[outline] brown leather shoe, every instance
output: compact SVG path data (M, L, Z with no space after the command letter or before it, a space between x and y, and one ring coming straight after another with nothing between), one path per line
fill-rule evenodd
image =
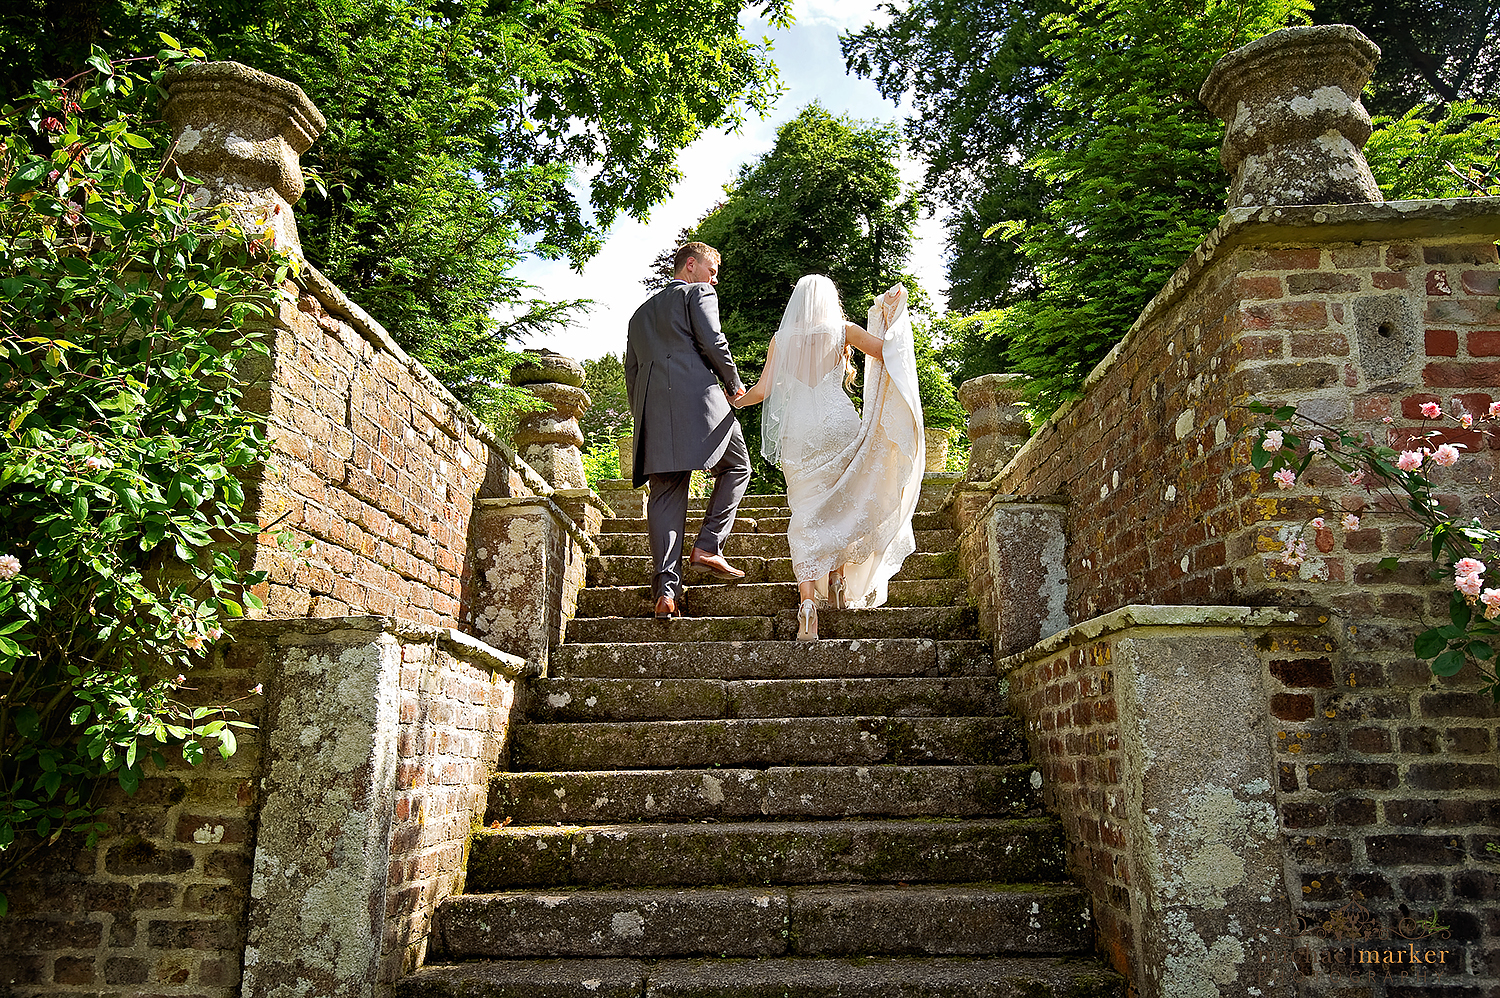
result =
M682 608L677 601L664 595L658 598L655 605L654 613L655 619L666 619L682 616Z
M699 572L705 572L719 579L727 581L737 581L744 578L746 573L730 565L721 555L707 553L695 547L691 551L688 561L690 569Z

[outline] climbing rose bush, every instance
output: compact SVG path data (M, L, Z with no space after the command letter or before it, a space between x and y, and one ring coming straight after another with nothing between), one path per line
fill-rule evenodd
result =
M39 849L72 831L93 840L103 829L95 799L106 779L134 792L148 765L163 767L176 754L196 765L210 748L229 757L240 722L231 706L188 706L177 699L202 656L253 599L248 588L264 577L240 569L241 549L258 528L238 516L247 498L237 476L268 455L258 418L240 409L242 363L265 349L254 321L270 313L297 261L275 250L266 232L241 232L226 211L194 205L152 125L160 75L172 61L202 56L163 36L167 47L157 59L114 62L95 49L87 72L72 80L38 83L27 96L0 110L0 302L0 399L0 881Z
M1254 431L1251 459L1256 470L1267 470L1280 489L1291 489L1313 461L1328 461L1343 470L1350 485L1361 487L1379 500L1368 505L1389 510L1419 524L1437 573L1452 589L1447 623L1424 631L1414 639L1414 654L1429 661L1433 674L1447 678L1471 662L1480 675L1482 687L1500 703L1500 681L1494 664L1495 646L1500 636L1500 583L1483 558L1500 569L1500 532L1476 516L1466 523L1453 522L1433 494L1434 484L1427 473L1432 466L1450 468L1461 462L1461 444L1439 443L1441 426L1428 427L1400 448L1377 444L1371 436L1349 433L1298 413L1294 406L1275 407L1255 401L1246 408L1267 418ZM1470 430L1482 421L1500 421L1500 402L1492 402L1484 413L1468 412L1456 398L1446 412L1437 402L1424 403L1420 410L1425 421L1443 421ZM1295 568L1308 556L1305 540L1287 539L1280 560ZM1347 511L1339 522L1345 532L1360 529L1361 517ZM1398 559L1391 556L1381 561L1382 569L1395 569ZM1317 531L1325 528L1323 516L1309 522Z

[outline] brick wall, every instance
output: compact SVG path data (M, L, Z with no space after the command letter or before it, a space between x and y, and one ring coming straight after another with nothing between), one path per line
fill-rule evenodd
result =
M379 325L310 267L295 304L284 304L271 325L271 354L254 374L246 402L267 413L272 455L258 486L255 512L267 532L257 553L256 567L271 571L262 593L270 617L393 615L425 625L462 627L473 614L473 567L468 563L470 518L476 498L544 493L551 490L426 372L402 352ZM317 545L307 557L275 547L270 535L284 528Z
M145 780L131 797L112 784L102 792L109 832L90 850L80 837L65 839L37 857L4 888L10 899L10 914L0 921L0 994L22 998L33 995L185 995L225 998L238 995L262 757L260 738L253 733L239 740L237 753L225 762L214 752L196 769L180 763ZM241 718L257 725L264 721L264 697L248 695L253 686L267 681L263 660L232 644L192 671L192 694L200 703L240 701Z
M356 807L338 811L330 827L305 819L294 829L263 826L267 798L282 792L273 770L286 753L267 750L268 740L297 741L325 719L302 709L278 722L277 711L295 695L287 686L340 686L327 674L294 675L286 663L306 660L308 649L332 650L343 662L369 645L392 643L389 689L345 689L351 703L335 705L353 731L357 706L389 698L398 712L392 736L397 757L389 787L359 786L351 796L386 801L382 836L364 847L389 850L380 881L368 885L383 910L371 940L375 963L368 981L340 981L317 993L338 995L337 987L394 980L424 957L428 925L438 900L463 889L468 834L483 815L489 781L504 745L519 664L453 632L373 618L315 620L246 622L236 629L238 639L193 672L194 690L204 702L232 700L263 683L264 696L246 696L241 717L262 727L241 737L235 756L193 767L179 763L145 780L135 795L107 790L108 833L90 850L81 840L60 842L6 886L12 913L0 922L0 993L12 998L101 994L233 998L263 990L244 990L241 971L249 926L256 925L267 963L286 959L266 947L265 912L253 911L252 878L309 865L288 840L312 854L358 825ZM316 765L301 765L292 779L327 804L352 787L327 783ZM299 956L304 980L316 976L319 946L357 947L351 934L321 940L313 927ZM285 902L273 885L269 893L280 915L296 914L300 905ZM329 866L352 866L347 842L342 850ZM257 989L276 979L262 966ZM357 909L362 900L351 893L342 900Z
M1476 412L1500 395L1500 321L1495 237L1500 234L1500 202L1464 201L1234 211L1145 312L1133 332L1091 378L1086 396L1058 413L987 488L991 494L1062 498L1066 507L1068 618L1076 623L1127 605L1304 604L1330 610L1330 647L1311 664L1267 668L1266 708L1276 720L1279 798L1290 885L1297 913L1315 920L1356 903L1387 933L1418 912L1450 927L1471 982L1500 987L1499 863L1483 846L1495 835L1497 711L1475 688L1472 671L1438 682L1410 652L1412 635L1444 616L1449 590L1431 579L1423 551L1409 549L1417 531L1376 498L1348 485L1334 468L1315 465L1295 488L1283 492L1249 467L1243 401L1297 402L1314 416L1399 442L1420 428L1419 404L1458 398ZM1497 515L1492 499L1500 434L1491 428L1447 436L1468 446L1464 459L1438 479L1444 503L1458 517ZM1361 513L1360 531L1312 530L1312 516ZM1298 568L1279 561L1285 541L1305 538L1311 556ZM959 505L972 516L989 506L973 495ZM982 577L983 555L976 549L965 558ZM1378 568L1387 555L1401 560L1395 573Z

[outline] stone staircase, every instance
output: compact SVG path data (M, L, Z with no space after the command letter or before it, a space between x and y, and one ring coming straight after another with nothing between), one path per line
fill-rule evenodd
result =
M685 619L651 620L650 565L642 519L607 520L580 604L546 679L535 682L512 740L511 765L491 783L487 828L473 839L465 894L444 901L435 920L427 965L398 984L400 998L1042 998L1122 996L1124 981L1094 960L1087 898L1065 876L1060 826L1041 811L1038 773L1027 761L1019 724L1005 712L987 643L981 640L956 562L956 535L945 513L932 511L949 483L931 485L914 522L919 547L891 585L887 608L820 612L821 642L794 642L796 591L787 550L785 496L746 496L725 554L748 575L736 585L689 585Z

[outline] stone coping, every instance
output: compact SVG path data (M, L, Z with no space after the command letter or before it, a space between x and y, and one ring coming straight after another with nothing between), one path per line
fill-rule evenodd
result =
M1449 237L1479 236L1500 240L1500 197L1477 197L1352 204L1244 207L1230 209L1142 311L1125 335L1089 374L1081 389L1085 395L1106 375L1142 327L1154 321L1185 294L1208 267L1233 251L1246 246L1307 245L1416 238L1438 235ZM997 486L1015 462L1065 418L1076 405L1076 400L1063 403L988 483Z
M476 500L476 508L501 509L511 507L537 506L546 509L564 528L569 535L584 551L586 556L591 558L600 556L595 542L579 524L555 503L554 497L566 498L570 496L576 497L581 494L596 495L589 490L565 490L562 495L542 495L527 497L503 497L483 498ZM601 501L597 504L603 509L609 508Z
M959 536L959 544L983 528L991 511L998 505L1017 504L1044 506L1066 507L1071 504L1071 499L1064 495L1034 496L1003 493L992 496L981 511L967 527L961 529ZM996 488L995 481L982 483L972 482L960 482L948 499L950 503L961 492L991 492Z
M373 634L386 633L407 639L441 644L451 653L491 672L514 677L538 675L539 665L498 649L472 636L452 628L421 624L404 618L376 615L359 615L338 617L270 618L243 619L231 622L229 629L233 635L276 640L279 645L292 647L316 640L340 640L350 644L367 642Z
M407 355L380 323L346 295L329 279L304 259L298 282L330 312L347 320L371 344L391 355L431 392L450 406L459 422L471 433L502 454L520 473L527 486L539 495L549 495L555 490L505 442L462 403L419 362Z
M1136 628L1259 628L1282 626L1314 628L1329 623L1330 613L1317 608L1301 607L1195 606L1138 605L1126 606L1067 628L1022 651L996 660L995 664L997 675L1005 675L1036 660L1053 656L1072 646L1089 643L1109 635Z

